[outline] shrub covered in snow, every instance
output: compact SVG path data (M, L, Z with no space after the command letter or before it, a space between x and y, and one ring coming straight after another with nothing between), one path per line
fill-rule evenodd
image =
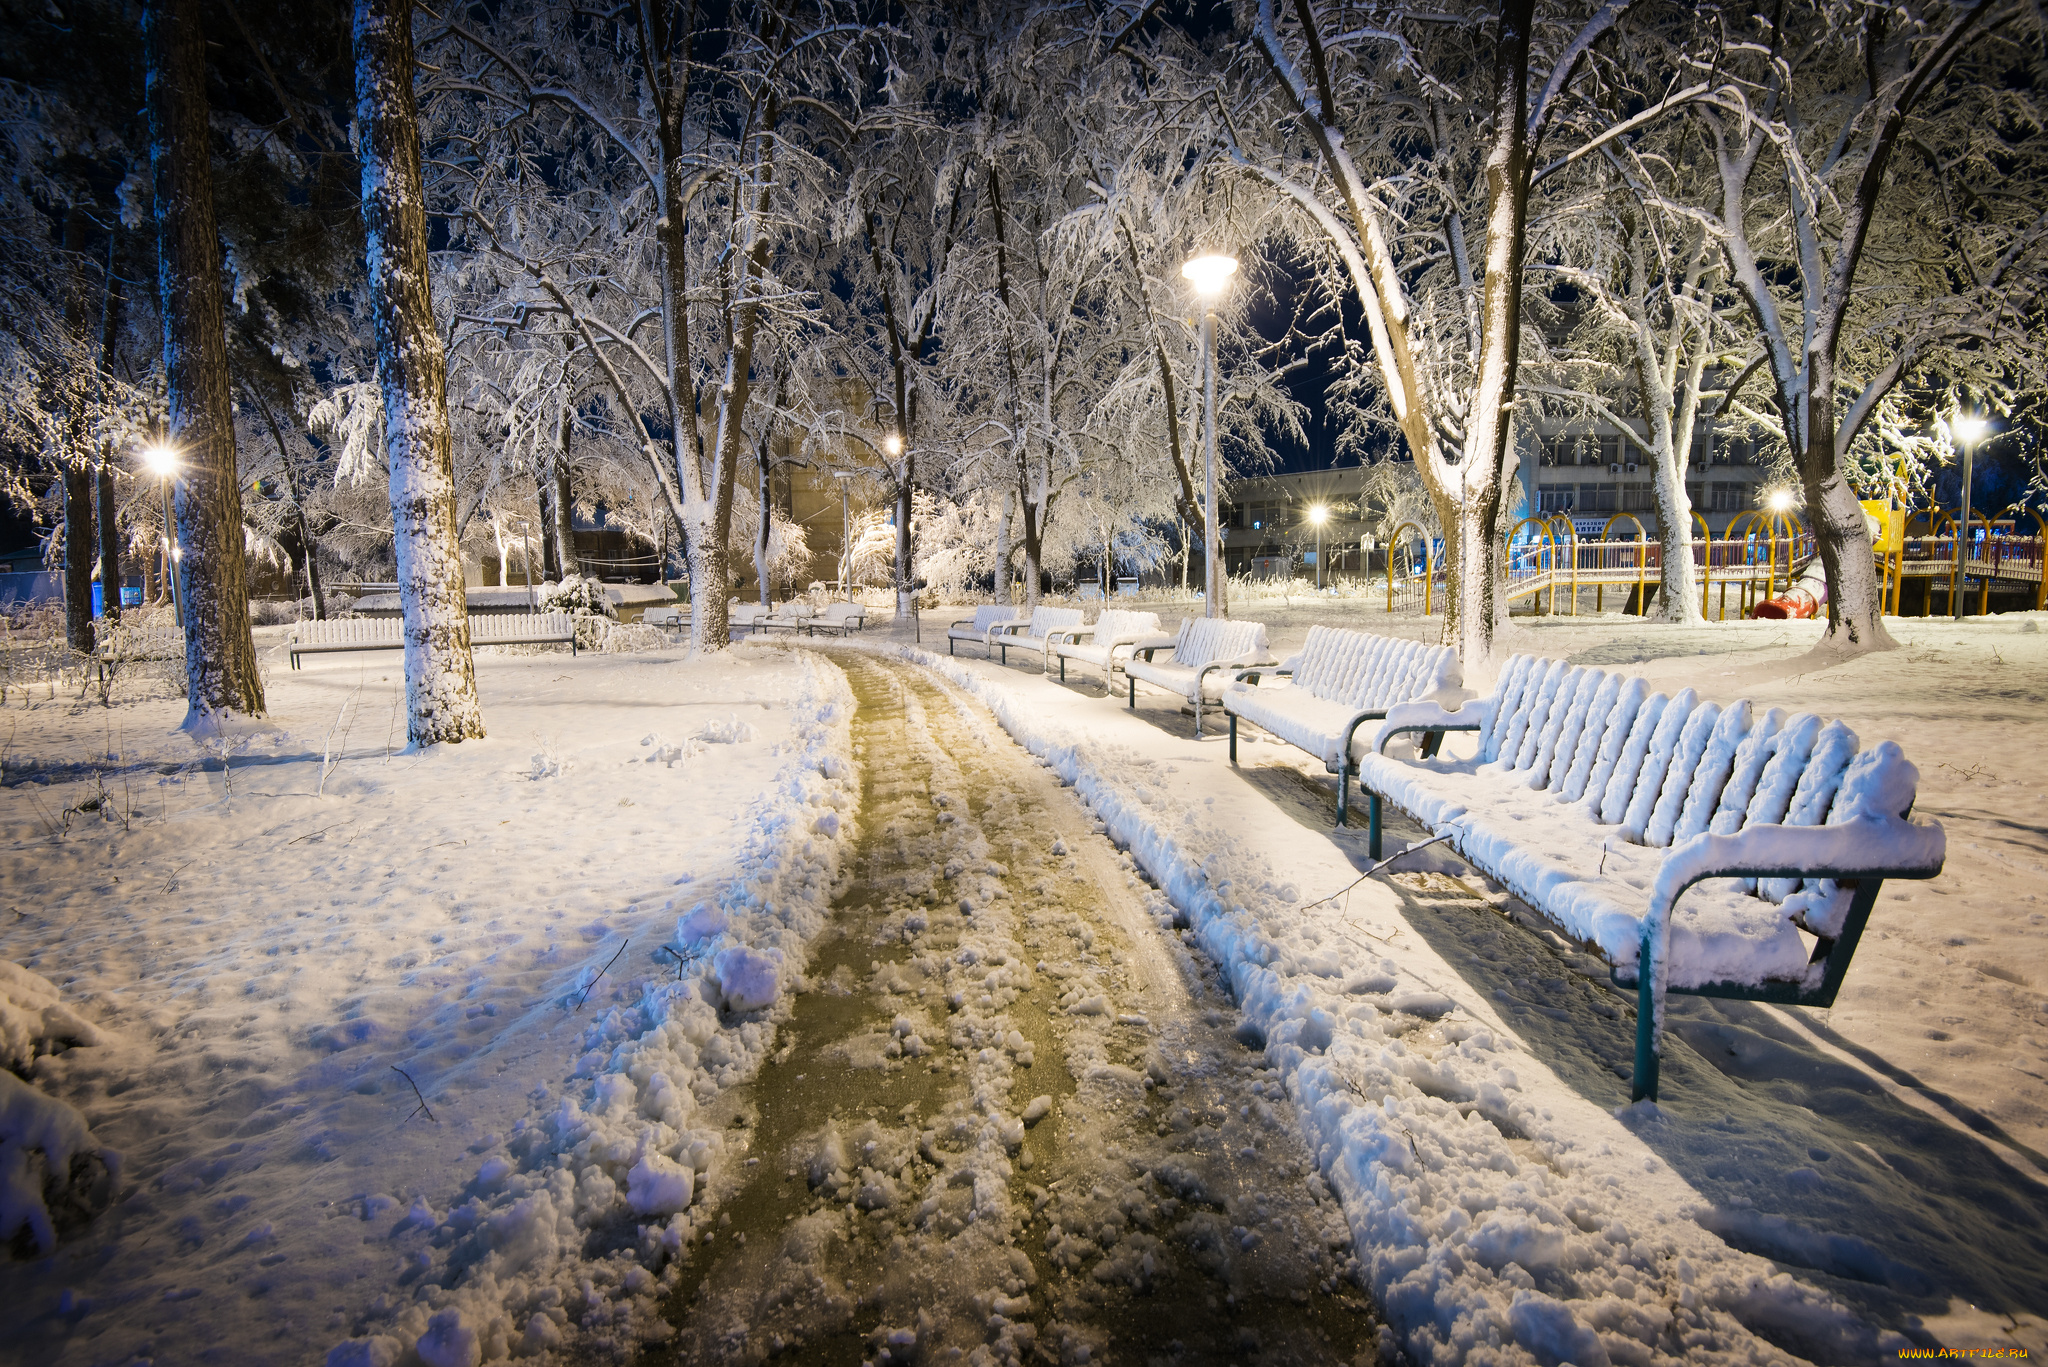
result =
M0 1066L25 1074L38 1054L53 1052L56 1045L92 1045L100 1043L98 1032L63 1003L56 987L44 978L10 962L0 961Z
M119 1170L119 1155L98 1145L82 1114L65 1102L48 1096L6 1070L0 1070L0 1244L27 1230L40 1253L51 1251L57 1240L50 1202L60 1196L68 1206L102 1205ZM9 1069L24 1069L55 1043L97 1044L99 1034L61 1002L52 983L18 966L0 960L0 1061Z
M560 582L543 585L540 597L541 610L551 612L566 612L580 616L596 616L616 619L616 612L610 603L601 583L595 577L571 574L564 577Z

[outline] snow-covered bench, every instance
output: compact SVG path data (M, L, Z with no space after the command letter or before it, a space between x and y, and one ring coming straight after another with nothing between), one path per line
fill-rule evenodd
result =
M766 630L773 610L758 603L744 604L735 599L729 602L727 618L729 639L737 641L754 630Z
M1462 687L1462 673L1454 649L1356 631L1312 626L1303 650L1274 669L1249 669L1223 689L1221 703L1230 720L1230 760L1236 763L1239 718L1245 719L1282 740L1321 759L1338 780L1337 825L1347 822L1350 775L1355 769L1354 744L1362 754L1373 733L1354 737L1363 722L1384 717L1395 704L1427 698L1452 707L1475 695ZM1265 682L1273 675L1290 680L1278 687Z
M1509 662L1496 693L1451 711L1431 700L1391 708L1359 770L1373 807L1372 850L1377 858L1380 797L1392 801L1450 840L1459 853L1612 964L1614 981L1639 993L1633 1097L1656 1097L1664 994L1668 992L1823 1007L1833 1002L1884 878L1934 878L1942 869L1946 839L1939 824L1911 820L1918 772L1890 740L1863 750L1846 724L1772 709L1759 715L1746 700L1721 708L1686 688L1673 697L1650 692L1644 680L1519 655ZM1478 731L1479 754L1464 762L1435 764L1386 756L1386 741L1404 732Z
M990 634L995 628L1019 622L1016 607L1009 605L978 606L972 619L960 619L951 624L947 633L949 655L953 654L955 643L969 641L981 644L993 655L994 650L990 642Z
M999 654L1000 662L1007 664L1007 650L1011 648L1036 650L1040 655L1042 668L1049 668L1048 648L1054 633L1080 627L1084 624L1084 612L1077 608L1058 608L1041 606L1033 610L1028 620L1001 623L991 629L988 640Z
M1262 623L1203 617L1183 620L1177 636L1161 636L1134 643L1132 657L1123 664L1129 687L1129 706L1135 708L1136 684L1140 681L1172 691L1193 706L1196 738L1200 739L1203 703L1220 700L1227 675L1254 667L1276 663L1268 650L1266 628ZM1172 650L1172 659L1164 662L1154 660L1157 651Z
M132 661L182 659L186 646L182 627L129 625L104 620L95 624L96 653L101 661L108 663Z
M298 623L291 628L288 645L291 669L299 668L301 655L403 648L405 643L403 618L354 618ZM567 643L575 654L578 648L573 615L566 613L473 614L469 619L471 646Z
M807 630L812 634L821 631L835 632L842 636L864 630L866 609L865 605L855 602L833 602L827 604L811 618Z
M671 631L686 629L689 623L690 611L688 605L671 605L647 609L641 616L641 624Z
M1121 660L1129 657L1136 643L1155 638L1161 633L1157 613L1109 609L1102 612L1094 625L1059 629L1050 636L1049 654L1060 661L1060 679L1065 681L1067 661L1071 659L1101 669L1104 673L1105 697L1113 690L1113 676Z

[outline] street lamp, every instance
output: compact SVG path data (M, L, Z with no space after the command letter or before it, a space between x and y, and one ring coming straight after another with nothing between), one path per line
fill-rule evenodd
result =
M1319 592L1324 586L1322 540L1323 528L1329 516L1328 507L1322 504L1314 504L1308 510L1307 517L1316 528L1316 564L1317 568L1316 585Z
M840 569L840 581L848 602L852 602L850 582L850 513L848 497L849 482L856 472L850 470L834 470L833 475L840 485L842 497L842 513Z
M1794 504L1794 496L1789 490L1781 489L1772 493L1767 500L1768 509L1775 513L1785 513L1790 511Z
M1983 418L1958 412L1949 419L1948 426L1952 439L1961 443L1963 450L1963 468L1961 492L1961 511L1956 540L1956 573L1953 597L1953 616L1959 620L1964 614L1964 584L1970 528L1974 446L1985 432L1987 424Z
M181 559L181 550L177 543L175 522L173 517L170 484L180 466L177 452L168 445L156 444L145 449L142 456L146 468L159 479L165 528L165 559L167 575L171 582L175 621L181 628L183 624L181 580L178 567Z
M1221 617L1223 609L1223 584L1218 521L1216 403L1216 317L1214 306L1238 268L1238 260L1226 254L1208 254L1188 260L1182 267L1182 275L1191 282L1204 303L1200 340L1205 379L1205 436L1204 453L1206 488L1205 505L1205 616Z

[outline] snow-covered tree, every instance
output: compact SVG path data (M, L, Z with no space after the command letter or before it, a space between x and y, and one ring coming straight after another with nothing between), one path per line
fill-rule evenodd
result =
M451 430L447 408L445 352L431 297L420 137L415 94L411 0L357 0L353 27L357 69L357 124L363 176L362 208L368 249L371 308L375 326L399 590L404 619L408 738L418 746L482 737L484 729L474 676L463 569L457 538Z

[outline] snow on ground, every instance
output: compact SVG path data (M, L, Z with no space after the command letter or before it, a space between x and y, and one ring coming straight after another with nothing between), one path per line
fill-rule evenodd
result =
M0 955L55 986L9 976L4 1038L26 1040L37 1094L77 1108L119 1185L106 1209L89 1163L56 1211L57 1252L37 1256L28 1230L0 1280L16 1309L0 1361L444 1363L559 1350L575 1358L660 1336L679 1261L737 1179L719 1100L753 1076L806 973L855 823L845 680L810 651L749 647L717 660L523 653L479 657L490 741L404 754L396 656L331 657L269 678L276 732L201 751L173 732L183 702L11 705L0 781ZM1901 744L1922 769L1919 810L1949 826L1949 870L1935 883L1888 887L1832 1012L1677 1000L1661 1107L1625 1107L1629 1004L1496 888L1436 850L1357 887L1364 833L1330 831L1330 779L1297 752L1248 738L1239 770L1156 692L1133 714L1086 684L911 651L986 703L1006 730L1064 780L1178 909L1183 946L1217 965L1245 1016L1233 1047L1254 1046L1346 1216L1367 1283L1420 1362L1878 1361L1908 1344L2047 1350L2048 1204L2036 1179L2048 1124L2048 975L2040 935L2042 688L2048 633L2024 620L1896 623L1905 650L1819 671L1801 658L1813 624L1665 627L1612 617L1516 622L1509 645L1770 705L1802 706ZM1372 613L1369 601L1249 603L1285 654L1315 621L1426 635L1434 625Z
M1676 1037L1662 1107L1626 1109L1627 1002L1601 986L1602 970L1495 912L1512 901L1451 858L1311 907L1355 878L1363 841L1327 832L1318 767L1280 745L1249 745L1245 770L1230 773L1220 740L1194 744L1185 719L1157 693L1138 713L1023 670L916 654L981 695L1016 737L1066 776L1192 921L1191 936L1230 970L1249 1020L1264 1031L1347 1208L1377 1292L1419 1359L1455 1362L1503 1345L1510 1359L1650 1361L1665 1353L1718 1361L1789 1351L1825 1361L1878 1360L1908 1343L2041 1348L2047 1202L2026 1173L2040 1166L2021 1082L2041 1060L2035 905L2016 883L2042 856L2040 834L2013 829L2036 799L2024 786L1975 798L2001 863L1992 873L1957 854L1988 846L1950 795L1992 767L1967 753L1951 788L1937 766L1963 735L2006 735L2006 753L2040 753L2039 636L2010 621L1960 629L1901 624L1910 649L1798 679L1783 668L1816 634L1812 626L1676 629L1612 618L1519 627L1511 647L1638 669L1714 692L1700 653L1721 656L1728 693L1845 716L1866 738L1896 737L1923 768L1921 811L1951 821L1951 862L1926 911L1888 887L1840 1004L1830 1013L1687 1000L1674 1006ZM1947 1072L1910 1026L1873 1027L1877 1000L1897 1011L1904 992L2015 1046L1993 1061L1966 1054ZM1925 656L1938 637L1987 661L1966 684ZM1334 603L1275 622L1275 649L1284 655L1314 621L1343 621ZM2004 969L1970 983L1942 983L1949 960ZM2000 679L1993 646L2016 668Z
M422 1361L436 1366L558 1343L601 1349L663 1330L652 1313L666 1250L690 1232L693 1176L719 1162L720 1136L692 1123L696 1106L755 1067L784 988L834 884L851 796L846 685L835 667L806 654L748 651L709 664L646 656L479 654L488 740L405 754L397 655L329 656L267 679L275 732L204 756L176 734L182 700L75 709L61 698L7 710L0 955L53 982L100 1040L35 1060L35 1085L85 1114L97 1142L122 1155L119 1196L91 1224L66 1227L55 1255L11 1260L0 1273L11 1312L0 1359L22 1363L305 1362ZM670 949L680 915L700 932L681 955Z

